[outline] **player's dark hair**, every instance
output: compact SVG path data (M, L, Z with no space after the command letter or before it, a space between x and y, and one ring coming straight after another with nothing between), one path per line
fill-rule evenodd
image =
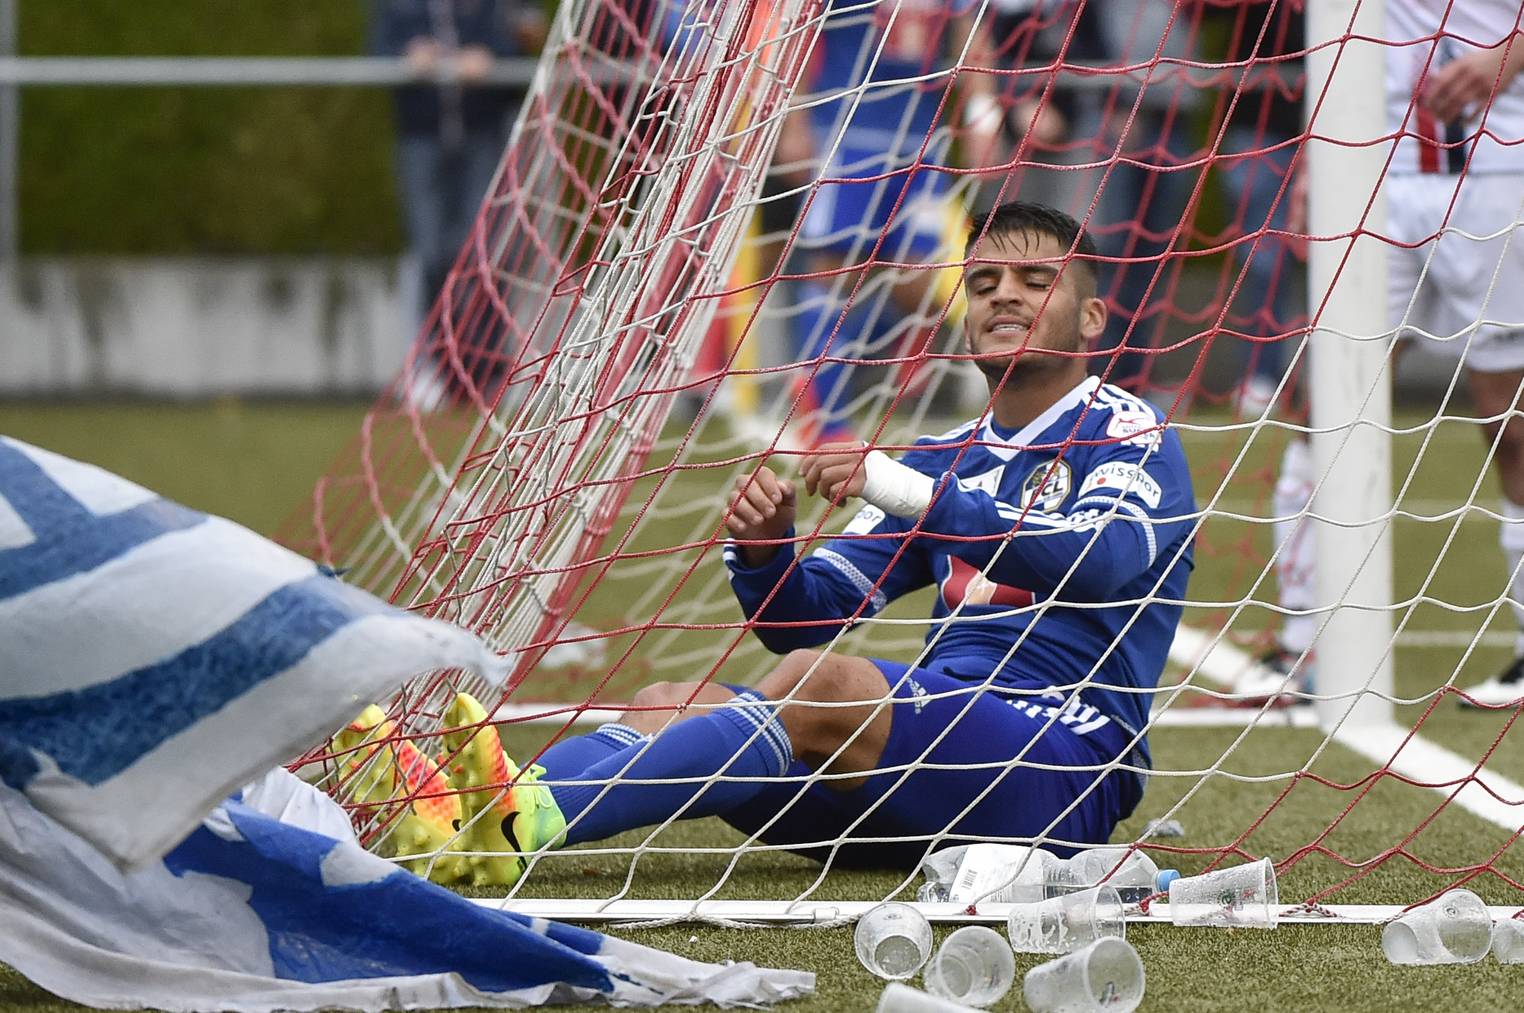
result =
M1087 278L1093 284L1097 276L1095 260L1099 253L1093 239L1074 218L1059 210L1045 205L1022 201L1010 201L973 214L965 248L970 250L981 237L1014 234L1051 237L1066 249L1073 249L1073 261L1083 266Z

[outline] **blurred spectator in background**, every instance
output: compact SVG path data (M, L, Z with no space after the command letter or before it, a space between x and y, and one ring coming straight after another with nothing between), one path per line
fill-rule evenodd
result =
M422 312L435 300L475 217L501 157L522 89L486 84L498 59L536 52L546 37L546 16L536 0L374 0L372 50L376 55L404 57L417 82L396 89L399 187L410 248L422 271Z
M938 167L948 164L952 121L965 120L969 148L988 159L1000 125L989 74L970 74L959 79L959 99L940 111L950 80L940 75L967 46L966 64L988 67L987 30L973 0L900 0L898 4L865 5L848 0L834 0L829 4L801 92L820 99L793 117L777 160L780 166L814 163L822 181L808 195L790 268L807 274L794 292L793 351L801 366L801 442L812 445L851 438L852 366L831 359L870 357L901 340L900 357L915 359L931 338L929 323L921 322L934 273L925 271L868 271L886 262L923 263L933 261L959 211L948 200L951 178Z
M1038 104L1046 77L1019 77L1007 124L1016 135L1032 132L1022 161L1096 166L1089 170L1057 172L1027 169L1014 181L1022 192L1068 210L1094 233L1101 256L1129 261L1100 264L1100 293L1111 309L1106 331L1099 342L1091 368L1109 382L1140 392L1147 384L1151 346L1165 314L1147 307L1169 300L1171 269L1162 258L1176 243L1197 171L1177 168L1191 157L1189 120L1198 96L1170 62L1193 57L1195 24L1172 0L1002 0L996 5L995 48L1003 65L1032 67L1052 62L1108 69L1102 73L1063 73L1046 103ZM1139 67L1125 75L1118 67Z
M1254 65L1248 72L1234 68L1232 75L1243 82L1220 111L1227 119L1220 150L1222 157L1217 161L1230 219L1230 237L1251 236L1263 230L1286 230L1293 203L1289 186L1284 185L1302 130L1304 19L1301 7L1284 0L1250 0L1230 7L1204 5L1204 25L1226 39L1221 61ZM1235 400L1245 416L1259 416L1275 397L1292 350L1285 336L1300 333L1305 304L1304 276L1286 238L1269 234L1242 241L1233 251L1242 277L1227 325L1247 335L1274 340L1243 342L1242 378Z

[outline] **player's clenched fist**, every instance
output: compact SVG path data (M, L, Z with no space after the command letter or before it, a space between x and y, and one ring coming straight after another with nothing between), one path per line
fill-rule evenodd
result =
M860 443L824 444L802 459L800 469L807 493L835 501L851 496L860 496L864 488L866 473L864 458L868 448Z
M737 480L728 506L725 523L730 536L739 543L774 540L786 538L796 518L795 490L792 483L779 477L764 465L754 472ZM750 566L758 566L770 559L777 551L777 545L743 545L739 548Z

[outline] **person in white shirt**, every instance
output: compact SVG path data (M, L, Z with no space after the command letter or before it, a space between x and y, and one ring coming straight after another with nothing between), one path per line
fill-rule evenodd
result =
M1508 582L1506 594L1520 629L1512 660L1500 675L1464 690L1463 704L1506 705L1524 697L1524 420L1507 416L1524 406L1524 235L1518 228L1524 197L1524 42L1519 0L1386 0L1386 117L1396 145L1384 179L1389 237L1387 310L1390 324L1411 340L1422 340L1461 361L1483 439L1494 454L1503 495L1500 540ZM1289 611L1314 608L1311 534L1294 519L1278 524L1280 601ZM1306 442L1294 441L1287 449L1272 507L1277 518L1294 518L1303 513L1316 480ZM1281 630L1272 666L1289 673L1312 645L1319 616L1288 617Z

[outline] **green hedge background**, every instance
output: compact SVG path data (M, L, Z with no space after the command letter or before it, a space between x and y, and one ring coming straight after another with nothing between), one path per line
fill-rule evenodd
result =
M394 131L389 93L383 88L174 88L46 86L23 89L19 199L21 249L28 254L234 255L239 254L390 254L401 250L403 239L393 169ZM18 0L18 52L25 56L345 56L365 53L369 0ZM1196 224L1212 232L1221 226L1221 198L1210 187ZM1222 25L1209 23L1203 37L1209 52L1222 48Z
M29 254L383 254L400 250L402 238L392 167L393 128L389 93L379 88L172 88L48 86L22 90L19 243ZM340 56L364 53L368 2L350 0L19 0L17 24L18 53L25 56Z

